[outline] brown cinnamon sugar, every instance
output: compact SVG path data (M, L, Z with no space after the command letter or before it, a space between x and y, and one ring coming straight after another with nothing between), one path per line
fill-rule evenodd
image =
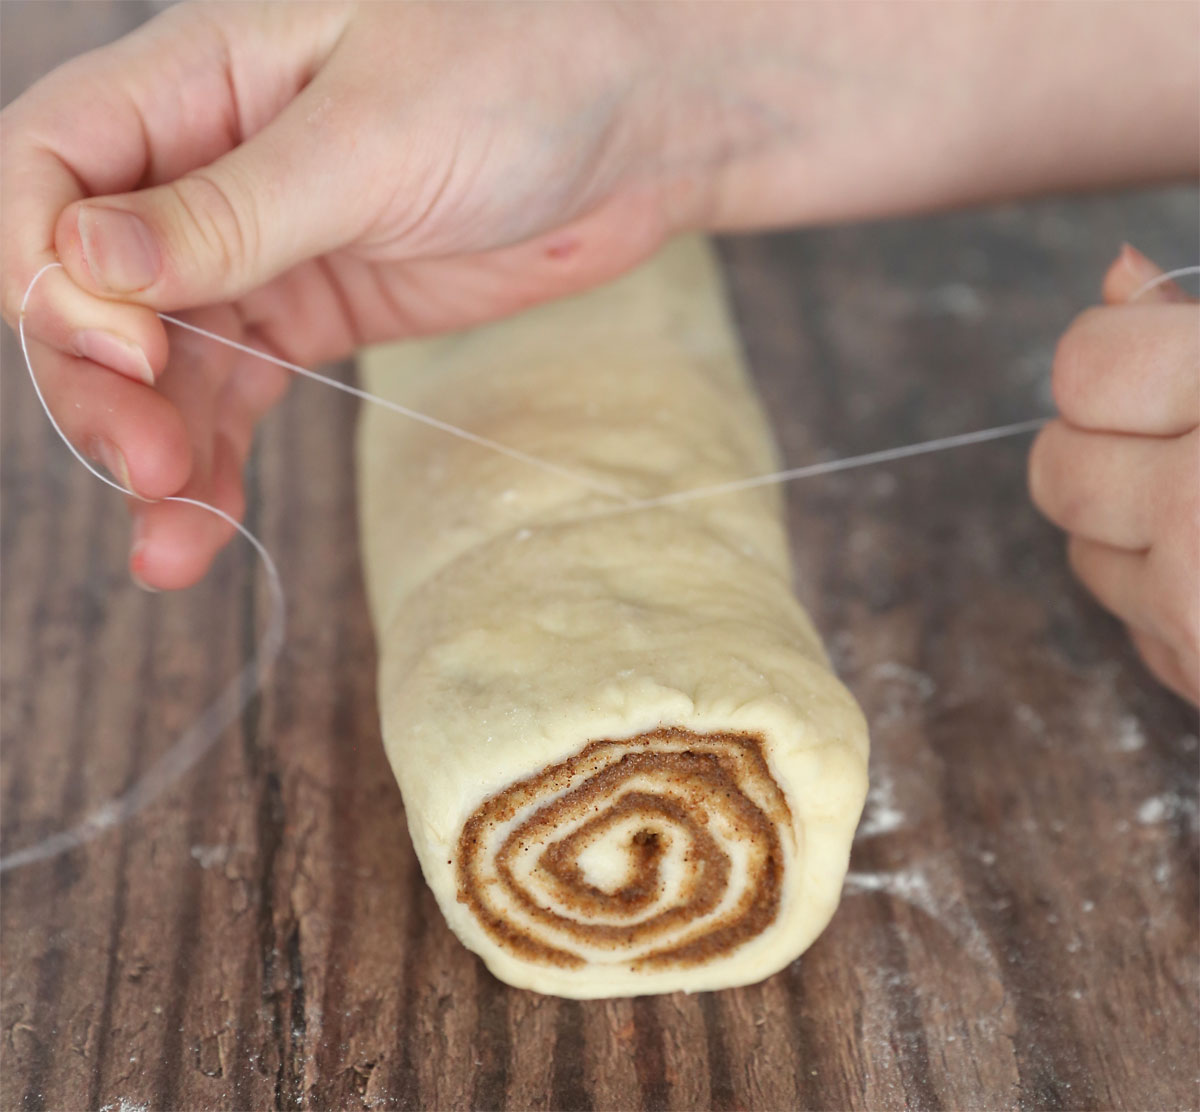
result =
M571 941L615 951L630 949L632 968L701 964L729 953L768 927L778 912L784 863L779 832L791 830L791 812L764 759L761 737L743 733L700 734L676 728L663 728L623 740L595 740L570 759L509 787L481 804L464 825L458 844L459 897L498 943L525 960L561 966L581 966L586 960L571 948ZM611 891L589 882L579 860L588 845L639 818L643 820L628 842L629 866L620 886ZM733 868L728 854L707 828L716 813L748 851L747 885L734 904L715 917L711 914L725 899ZM660 862L678 837L685 848L683 878L669 905L654 914L653 907L663 896ZM513 872L518 855L536 852L535 870L543 897L536 900ZM497 849L489 849L489 832L518 818ZM522 915L506 915L505 901L522 909ZM647 952L647 946L661 938L665 945ZM491 898L497 885L502 897Z

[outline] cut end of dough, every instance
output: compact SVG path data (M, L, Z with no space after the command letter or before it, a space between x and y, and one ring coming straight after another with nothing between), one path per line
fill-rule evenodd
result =
M626 739L593 741L575 756L495 794L476 809L461 829L457 857L458 897L497 948L527 967L535 979L537 967L562 973L577 969L589 983L607 970L616 976L718 966L765 932L777 920L786 871L798 852L796 828L786 798L770 773L761 738L745 733L697 733L683 728L662 728Z

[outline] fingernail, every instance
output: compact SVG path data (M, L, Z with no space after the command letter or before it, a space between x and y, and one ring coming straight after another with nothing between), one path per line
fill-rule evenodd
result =
M109 367L129 377L134 378L154 386L154 375L143 350L137 345L114 333L99 329L88 329L76 333L73 338L73 345L78 355Z
M145 565L145 557L144 553L147 543L144 533L144 527L143 518L135 518L129 561L130 576L135 585L149 593L159 593L159 589L148 584L142 577Z
M92 454L129 493L133 493L133 486L127 464L123 455L111 442L103 438L97 438L93 446Z
M1159 276L1162 272L1159 267L1141 252L1130 244L1126 243L1121 248L1121 261L1130 274L1140 283L1149 281Z
M1162 281L1150 286L1157 279L1162 278L1164 272L1145 255L1129 244L1124 244L1121 251L1121 262L1136 284L1135 292L1130 297L1135 300L1165 302L1184 301L1188 300L1186 293L1173 281Z
M130 293L146 288L157 279L161 264L159 250L148 228L138 217L125 211L97 206L80 207L77 223L85 262L93 278L99 286L116 293Z

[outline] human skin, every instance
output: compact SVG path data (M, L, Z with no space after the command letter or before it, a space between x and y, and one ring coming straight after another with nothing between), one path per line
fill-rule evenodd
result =
M0 185L5 201L0 306L11 324L34 272L57 257L65 265L40 281L25 322L40 383L67 435L136 492L131 570L144 585L182 588L202 576L230 528L196 509L153 500L178 492L242 514L242 470L256 423L285 390L286 373L255 360L167 334L154 311L196 310L195 322L307 365L344 355L362 343L469 326L603 281L636 264L679 230L760 228L907 213L1037 192L1193 177L1200 133L1200 14L1192 4L788 4L774 3L179 5L120 42L67 63L19 98L0 116ZM1136 381L1147 349L1171 367L1186 359L1176 330L1149 343L1124 338L1112 375ZM1049 508L1080 472L1080 458L1069 457L1038 480L1039 502ZM1162 587L1175 609L1194 607L1196 563ZM1093 512L1120 517L1130 500L1099 492ZM1118 614L1144 632L1145 601ZM1159 323L1129 315L1143 338ZM1177 536L1195 523L1165 520L1162 527Z
M1059 416L1038 435L1030 459L1030 493L1041 510L1069 534L1068 555L1072 569L1099 601L1126 624L1143 661L1159 680L1193 703L1200 699L1200 598L1200 314L1175 284L1160 285L1131 304L1130 299L1160 271L1138 252L1126 246L1104 276L1103 306L1084 311L1064 333L1055 355L1052 380Z

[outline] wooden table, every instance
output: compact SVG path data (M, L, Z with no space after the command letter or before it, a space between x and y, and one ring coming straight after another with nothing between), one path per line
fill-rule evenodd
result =
M1060 537L1029 508L1023 473L1028 437L795 484L788 492L799 588L873 726L873 787L842 905L828 931L801 960L761 986L716 994L577 1003L506 989L450 936L417 868L377 730L373 652L356 551L351 444L355 406L318 388L300 384L264 428L251 479L251 523L278 558L291 598L289 644L269 689L194 769L137 818L73 852L3 876L2 1062L3 1109L688 1108L1195 1108L1197 1103L1197 724L1194 712L1152 683L1113 622L1070 579ZM1047 368L1057 334L1093 297L1100 270L1124 237L1173 265L1195 260L1196 194L1165 191L1007 207L974 214L729 241L722 247L748 352L791 463L872 450L1048 412ZM182 597L147 596L127 583L123 510L59 446L37 409L10 334L3 347L3 847L7 853L71 824L139 778L248 656L261 615L261 587L249 552L235 546L206 583ZM4 5L4 99L63 57L115 35L146 16L143 4Z

